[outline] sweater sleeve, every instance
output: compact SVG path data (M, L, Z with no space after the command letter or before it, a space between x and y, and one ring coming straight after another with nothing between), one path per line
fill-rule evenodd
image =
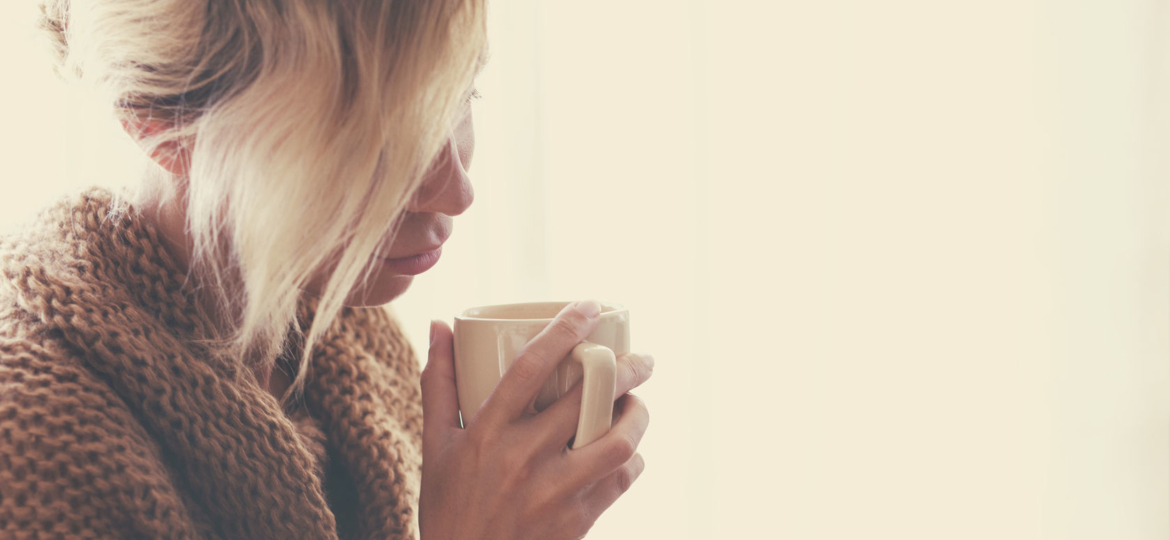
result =
M131 411L101 380L61 346L0 335L0 538L122 539L137 538L197 539L209 535L194 526L189 509L163 463L161 453Z

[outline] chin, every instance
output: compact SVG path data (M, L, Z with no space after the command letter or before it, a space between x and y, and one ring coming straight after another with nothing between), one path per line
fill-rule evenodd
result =
M366 307L381 306L389 303L406 292L413 280L413 276L401 276L397 275L391 276L376 275L363 286L360 286L351 291L345 300L345 306L350 307Z

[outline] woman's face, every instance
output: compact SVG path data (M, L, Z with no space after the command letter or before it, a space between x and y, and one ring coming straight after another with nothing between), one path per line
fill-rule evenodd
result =
M438 260L442 245L452 233L452 218L466 211L473 201L473 191L467 172L472 159L475 143L471 107L465 105L462 119L450 135L446 149L439 154L405 212L398 234L388 246L383 246L381 259L373 259L368 263L370 278L363 287L360 283L345 300L348 306L373 306L386 304L406 291L414 276L432 267ZM319 277L312 279L309 289L318 293L325 280Z

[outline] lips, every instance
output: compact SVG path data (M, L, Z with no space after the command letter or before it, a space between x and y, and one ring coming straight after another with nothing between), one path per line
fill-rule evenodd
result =
M385 265L394 271L406 275L415 275L420 274L433 267L438 261L441 255L441 246L434 250L412 256L399 258L382 258Z
M432 247L424 247L415 251L411 254L392 257L390 256L385 256L381 259L388 261L403 260L412 258L433 252L440 249L443 244L441 243Z
M387 260L405 259L432 252L442 247L452 233L452 219L441 214L427 213L410 213L404 220L392 244L382 246L380 259Z

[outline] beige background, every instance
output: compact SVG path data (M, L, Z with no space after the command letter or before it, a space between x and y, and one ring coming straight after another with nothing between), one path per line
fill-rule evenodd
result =
M656 375L639 393L650 405L653 421L641 448L648 467L636 486L597 523L592 538L973 539L1163 540L1170 535L1170 203L1166 187L1170 8L1156 0L819 1L605 0L583 3L497 0L492 6L493 59L479 86L485 97L476 107L480 145L472 168L478 202L460 218L442 261L394 306L424 356L427 320L484 303L593 297L625 303L632 313L633 348L657 356ZM0 8L7 85L0 91L1 225L15 222L55 191L97 180L108 183L131 178L135 165L112 124L46 76L43 59L24 52L26 6ZM609 255L599 260L578 257L582 250Z

